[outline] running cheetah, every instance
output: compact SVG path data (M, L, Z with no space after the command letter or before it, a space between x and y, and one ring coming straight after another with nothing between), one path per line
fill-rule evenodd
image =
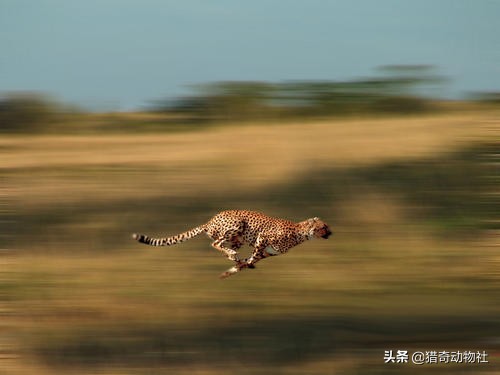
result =
M227 256L229 260L234 261L235 265L220 275L220 278L226 278L246 268L255 268L255 263L267 257L283 254L293 247L316 237L327 239L332 233L327 224L316 217L297 223L282 219L270 217L258 212L243 210L227 210L219 213L212 218L207 223L175 236L163 238L153 238L140 234L133 234L133 238L139 242L153 246L170 246L190 239L204 232L213 240L212 246ZM241 260L237 251L245 243L254 248L251 258Z

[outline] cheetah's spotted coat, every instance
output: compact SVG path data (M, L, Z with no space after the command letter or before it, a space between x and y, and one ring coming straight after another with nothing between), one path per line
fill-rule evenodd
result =
M257 212L242 210L230 210L221 212L216 215L206 223L181 234L175 236L163 238L153 238L140 234L134 234L133 238L142 243L154 246L170 246L190 239L204 232L213 240L212 246L227 256L235 265L220 275L221 279L230 276L246 268L255 268L255 263L264 258L285 253L291 248L305 241L316 237L327 238L332 234L327 224L316 217L297 223L282 219L270 217ZM245 243L254 248L252 255L248 259L240 260L237 250Z

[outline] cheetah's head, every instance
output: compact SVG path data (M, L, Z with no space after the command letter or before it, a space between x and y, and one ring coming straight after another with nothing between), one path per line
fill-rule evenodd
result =
M311 218L306 221L309 231L309 238L313 238L316 237L326 239L332 234L332 232L327 224L321 220L317 217L313 217L315 218Z

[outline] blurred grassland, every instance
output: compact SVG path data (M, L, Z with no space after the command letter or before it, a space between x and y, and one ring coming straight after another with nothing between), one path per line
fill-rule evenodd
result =
M3 239L0 278L0 367L13 374L234 374L335 374L420 373L424 369L410 365L383 365L383 350L487 350L491 364L426 366L425 373L496 373L499 369L500 318L500 281L498 176L500 123L498 112L486 111L394 118L297 121L271 126L264 123L224 124L183 132L94 134L80 135L11 135L0 138L3 193L7 196L2 212ZM297 221L318 215L332 226L335 235L327 241L313 241L299 246L285 256L268 259L251 269L222 282L216 276L231 264L211 247L205 235L171 248L149 248L131 241L133 231L160 236L174 234L203 223L220 210L234 208L251 209Z

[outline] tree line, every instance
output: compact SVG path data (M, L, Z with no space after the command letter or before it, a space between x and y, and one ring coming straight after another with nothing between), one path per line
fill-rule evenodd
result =
M189 123L212 121L241 121L248 120L328 117L356 115L397 114L415 114L436 110L436 99L447 81L446 77L436 73L436 67L428 65L392 65L378 68L376 75L368 78L343 81L311 80L276 82L256 81L227 81L195 85L191 87L193 94L172 99L161 99L150 103L146 110L152 112L179 115ZM43 132L50 124L66 122L68 113L79 115L84 111L64 106L42 94L0 95L0 132ZM496 105L500 104L500 92L474 93L467 99ZM180 116L173 117L177 121Z

